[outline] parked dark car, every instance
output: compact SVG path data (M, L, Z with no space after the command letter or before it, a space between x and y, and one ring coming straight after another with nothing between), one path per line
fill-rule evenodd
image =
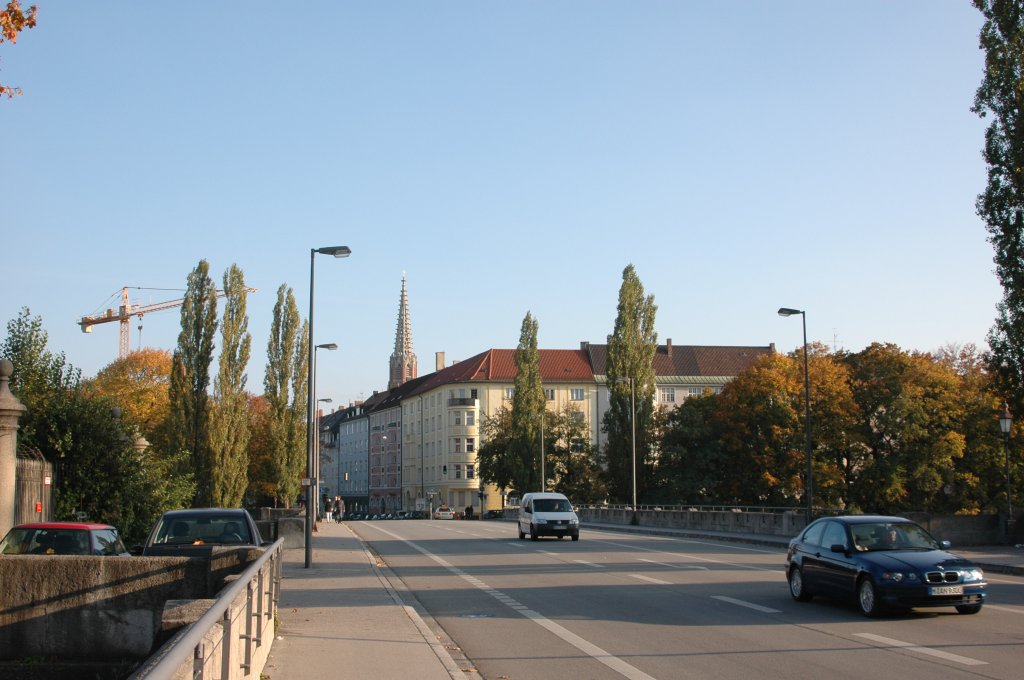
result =
M133 546L132 553L147 556L195 556L208 555L214 546L241 547L259 547L265 545L255 521L245 509L206 508L167 511L156 523L143 546Z
M130 553L125 547L115 527L105 524L73 522L49 522L45 523L28 523L15 526L9 531L0 544L0 555L83 555L106 556L126 556Z
M807 601L816 595L854 599L865 616L875 617L887 609L953 606L960 614L977 614L987 598L985 575L979 566L948 551L949 541L938 542L921 526L905 518L886 516L843 516L817 519L790 542L785 565L791 596L798 601Z
M503 519L505 515L503 510L493 509L485 511L483 518L485 519Z

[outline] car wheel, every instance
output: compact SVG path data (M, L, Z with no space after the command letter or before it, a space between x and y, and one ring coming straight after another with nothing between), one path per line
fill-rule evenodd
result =
M791 565L789 576L789 587L792 598L799 602L806 602L812 599L812 595L807 590L804 585L800 568Z
M959 605L955 607L959 614L967 615L971 615L976 614L980 612L982 608L982 604L974 604L970 605Z
M519 540L523 540L525 538L525 534L522 529L520 525L518 528L518 536Z
M530 530L530 539L533 541L537 541L538 537L536 529L533 525L531 525Z
M571 537L572 541L579 541L579 535L574 535Z
M857 593L858 604L862 613L866 616L871 618L876 617L881 613L881 606L877 597L877 591L873 583L869 577L865 576L858 582Z

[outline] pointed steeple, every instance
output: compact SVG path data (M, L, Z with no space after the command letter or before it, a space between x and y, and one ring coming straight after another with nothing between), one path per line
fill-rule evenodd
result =
M390 376L387 389L392 389L414 378L418 377L417 358L413 350L405 271L403 273L401 295L394 351L390 359Z

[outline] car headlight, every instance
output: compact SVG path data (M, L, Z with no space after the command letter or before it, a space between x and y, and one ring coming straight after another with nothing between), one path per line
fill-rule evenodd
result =
M574 526L579 525L579 522L578 518L573 518L569 520L569 524Z
M984 580L984 574L982 568L973 568L963 572L963 577L964 581L980 581Z
M894 583L900 583L904 581L915 582L918 580L918 575L913 572L906 573L900 572L887 572L882 573L881 577L883 581L890 581Z

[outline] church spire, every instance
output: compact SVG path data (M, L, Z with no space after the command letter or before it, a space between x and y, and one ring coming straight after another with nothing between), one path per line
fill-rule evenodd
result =
M394 351L390 359L390 376L387 389L392 389L418 376L417 359L412 347L411 319L410 321L405 271L403 273L401 295Z

